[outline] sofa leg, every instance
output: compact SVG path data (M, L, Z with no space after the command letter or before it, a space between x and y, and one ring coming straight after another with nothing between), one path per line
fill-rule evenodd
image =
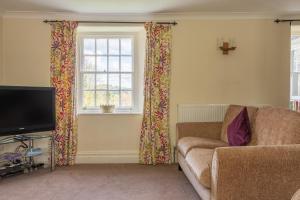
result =
M178 170L181 171L182 171L182 169L180 165L178 163Z

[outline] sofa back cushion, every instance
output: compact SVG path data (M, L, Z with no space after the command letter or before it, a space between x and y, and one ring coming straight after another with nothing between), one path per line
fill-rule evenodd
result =
M226 113L224 119L222 126L221 135L221 140L227 143L228 143L227 132L228 125L232 123L232 122L236 117L242 110L244 107L245 106L237 105L230 105L228 108ZM258 109L257 107L247 106L247 110L249 118L251 129L252 130L253 130L253 128L252 126L255 119L256 113ZM252 132L254 131L250 131Z
M252 137L250 145L272 145L295 144L300 144L300 113L299 113L283 108L266 107L264 108L260 108L257 113L255 120L254 126L254 130L252 132Z

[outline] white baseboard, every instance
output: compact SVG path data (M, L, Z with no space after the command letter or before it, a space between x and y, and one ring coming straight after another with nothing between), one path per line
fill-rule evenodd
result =
M78 164L90 164L109 163L138 163L139 159L139 155L137 151L82 151L77 153L76 162Z

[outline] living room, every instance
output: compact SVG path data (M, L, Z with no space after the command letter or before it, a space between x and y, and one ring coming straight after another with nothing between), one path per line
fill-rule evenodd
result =
M298 72L294 66L300 66L296 39L299 31L300 2L289 0L283 2L265 1L181 1L177 0L157 1L60 1L20 0L0 1L0 93L3 100L2 91L9 90L23 92L27 89L55 89L55 126L44 131L30 130L4 131L7 126L2 119L0 126L1 139L11 139L13 143L0 145L0 153L16 153L15 149L21 144L26 146L31 140L22 136L47 134L51 137L35 141L31 149L45 152L34 162L44 164L39 170L31 169L23 175L16 175L12 172L0 179L0 199L200 199L245 199L297 199L296 191L300 188L299 127L293 121L283 126L272 126L279 130L291 130L292 141L285 139L281 142L273 141L272 145L289 144L297 154L291 169L278 167L280 177L259 176L248 178L246 173L239 173L240 177L228 177L247 179L251 183L261 186L261 178L281 188L277 195L277 189L253 187L245 183L241 188L216 195L220 190L213 187L213 171L209 171L212 186L199 191L181 164L182 171L178 170L178 131L186 132L189 137L200 131L202 122L212 123L226 120L228 105L242 105L230 121L237 116L244 106L256 107L255 116L265 107L284 109L288 115L280 115L279 121L290 116L299 123L299 89ZM215 129L221 135L220 123L206 129L205 137L216 139ZM54 162L50 163L46 153L51 139L55 148L51 154ZM7 108L2 102L1 108L19 114L17 108ZM251 132L257 132L252 126L254 121L250 115ZM279 160L267 164L276 166ZM224 147L219 148L245 148L249 147ZM289 173L293 169L293 180ZM251 194L245 194L247 187ZM21 96L19 104L24 103ZM278 184L280 180L285 184Z

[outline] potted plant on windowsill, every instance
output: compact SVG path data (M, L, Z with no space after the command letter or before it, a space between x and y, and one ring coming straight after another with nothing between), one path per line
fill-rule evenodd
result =
M100 107L102 111L102 113L113 113L115 108L115 105L112 105L106 104L104 105L100 105Z
M102 111L102 113L113 113L115 109L115 105L110 103L106 104L101 104L100 107ZM112 94L107 94L108 96L107 95L108 99L108 102L112 102Z

